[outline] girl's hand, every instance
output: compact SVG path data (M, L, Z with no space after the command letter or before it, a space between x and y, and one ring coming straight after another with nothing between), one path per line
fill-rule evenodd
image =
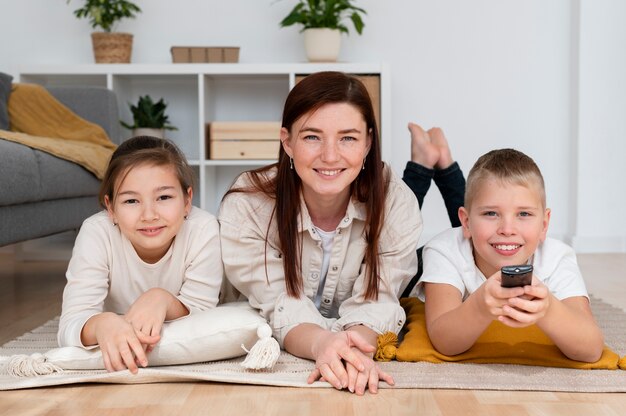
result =
M310 375L306 381L310 384L317 380L321 377L339 390L348 387L349 379L346 367L348 364L354 367L357 371L362 372L366 371L366 365L362 362L363 354L373 353L375 348L371 345L358 333L354 331L348 331L334 332L326 331L323 336L318 337L316 341L312 346L312 352L316 362L316 368ZM355 350L360 351L362 354L357 354Z
M113 313L103 313L94 317L94 332L97 343L101 350L105 367L109 372L125 370L126 368L134 374L138 373L138 364L145 367L149 364L145 354L143 345L147 345L156 344L159 340L159 336L149 336L137 331L122 317Z
M172 294L161 288L153 288L144 293L133 303L124 317L127 322L137 331L147 336L159 336L167 314L168 306L173 298L175 299ZM155 344L145 344L146 352L150 352L153 348Z
M359 357L365 368L365 371L359 371L352 365L346 362L346 368L348 375L348 390L360 396L364 394L366 386L372 394L376 394L378 390L378 384L380 380L384 381L392 387L395 383L392 376L386 373L379 368L375 361L371 358L370 354L363 354L360 350L353 348L354 353Z
M507 305L503 305L503 315L499 317L499 320L509 326L519 328L529 326L536 323L545 316L550 306L550 298L548 288L533 275L532 285L523 287L524 293L520 296L509 299Z

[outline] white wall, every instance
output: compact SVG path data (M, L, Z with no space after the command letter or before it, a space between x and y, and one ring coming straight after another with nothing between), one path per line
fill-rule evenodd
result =
M579 251L626 251L626 218L618 214L626 204L626 188L619 182L626 177L624 135L626 128L626 64L625 55L626 29L623 24L626 6L621 0L389 0L357 0L357 4L368 11L363 35L344 36L340 60L352 62L386 61L392 72L392 167L400 173L410 152L406 123L411 120L426 126L443 126L454 153L466 174L477 157L492 148L515 147L531 155L541 167L546 178L549 205L553 210L550 235L571 241ZM291 0L135 0L143 10L137 19L124 22L117 29L135 34L133 63L170 63L169 48L173 45L241 45L240 62L305 62L299 28L279 28L278 23L295 3ZM3 22L0 26L0 71L16 74L22 64L93 63L87 20L77 20L71 12L82 2L73 0L68 4L62 0L0 0ZM425 240L449 225L441 199L435 187L424 202Z
M626 15L626 2L619 0L605 0L601 1L581 0L580 5L579 108L578 127L578 184L576 198L578 211L574 233L574 245L580 251L626 251L626 218L624 214L626 187L626 102L626 29L624 22Z

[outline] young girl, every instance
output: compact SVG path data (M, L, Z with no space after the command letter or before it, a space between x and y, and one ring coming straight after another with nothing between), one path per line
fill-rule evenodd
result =
M284 107L278 163L242 175L223 200L219 215L224 267L228 279L269 322L277 339L287 351L297 356L315 360L316 368L307 381L312 382L321 377L338 389L345 388L360 395L367 389L375 394L380 379L393 385L393 378L379 369L372 359L378 335L388 331L399 332L404 323L405 314L397 298L417 269L416 249L421 227L418 203L411 191L381 160L378 130L369 96L363 84L355 78L338 72L323 72L307 76L291 90Z
M198 311L216 307L223 275L217 222L214 216L191 205L193 174L180 150L170 141L146 136L139 136L123 142L113 154L100 190L100 204L107 209L85 220L77 237L68 269L58 336L59 346L100 347L106 369L112 371L127 369L136 374L138 365L148 366L147 354L159 340L163 323Z

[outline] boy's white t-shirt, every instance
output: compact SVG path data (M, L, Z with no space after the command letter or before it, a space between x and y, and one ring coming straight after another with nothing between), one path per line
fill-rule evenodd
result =
M465 238L461 227L456 227L445 231L436 236L425 245L423 252L423 274L410 296L417 296L420 300L425 301L423 282L449 284L457 288L461 293L464 300L485 282L486 278L475 264L471 241ZM538 245L531 262L534 268L533 274L544 284L557 299L561 300L571 297L580 296L589 297L583 279L578 266L575 253L573 249L559 240L548 238Z

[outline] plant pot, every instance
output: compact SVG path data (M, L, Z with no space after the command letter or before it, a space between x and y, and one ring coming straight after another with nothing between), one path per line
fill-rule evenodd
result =
M312 28L304 30L304 35L305 49L307 57L310 62L336 62L339 54L341 37L341 33L338 29L318 28Z
M95 61L97 63L130 63L131 59L133 35L126 33L110 32L93 32L91 35Z
M161 138L164 138L164 129L150 128L137 128L132 130L133 137L140 136L149 136Z

